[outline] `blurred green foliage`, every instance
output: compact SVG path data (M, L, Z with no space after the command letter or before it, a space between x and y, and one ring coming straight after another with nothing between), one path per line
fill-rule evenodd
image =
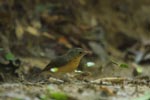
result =
M15 56L10 52L9 52L5 55L5 59L8 60L15 60Z
M52 92L51 88L49 87L48 86L46 93L41 95L40 98L40 100L51 100L49 99L56 100L68 100L68 96L64 93L60 92Z

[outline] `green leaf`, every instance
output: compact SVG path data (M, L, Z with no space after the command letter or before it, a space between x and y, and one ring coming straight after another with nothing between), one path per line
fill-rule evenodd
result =
M114 61L111 61L112 63L122 68L128 68L129 67L128 64L124 63L118 63Z
M15 56L10 52L5 55L6 60L14 60L15 58Z
M68 100L68 96L64 93L60 92L52 92L53 90L53 86L49 85L48 84L47 91L45 93L40 95L40 100Z
M141 74L143 72L143 68L141 67L137 67L136 69L139 74Z
M43 94L40 96L40 100L52 100L50 99L55 100L68 100L68 96L66 94L59 92L55 92L53 93Z
M55 100L68 100L68 98L66 94L59 92L53 92L55 93L51 93L51 98Z
M135 100L150 100L150 92L146 92L144 95L138 98L134 99Z
M128 64L123 63L119 65L119 67L124 68L128 68Z
M40 100L49 100L50 97L46 96L48 95L43 94L41 95L40 96Z

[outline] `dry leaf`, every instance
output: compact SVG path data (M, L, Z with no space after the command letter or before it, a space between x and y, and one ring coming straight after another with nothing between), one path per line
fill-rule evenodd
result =
M42 26L40 22L41 21L35 21L37 20L31 22L32 26L38 29L40 29Z
M72 48L72 46L69 42L65 37L60 37L58 40L59 43L64 45L69 48Z
M46 32L42 32L44 33L42 35L50 39L54 39L52 40L56 39L54 36Z
M35 36L39 36L40 34L36 28L29 26L26 28L26 31Z
M109 88L105 86L100 86L100 90L109 96L113 96L116 95L116 91L114 91L114 90Z
M90 82L97 84L104 83L110 84L108 83L115 84L123 84L126 79L127 81L127 78L121 77L108 77L106 78L100 78L93 81Z
M86 4L86 0L79 0L79 2L81 5L85 5Z
M19 23L17 23L15 31L17 32L15 32L18 39L22 39L24 32L23 26Z

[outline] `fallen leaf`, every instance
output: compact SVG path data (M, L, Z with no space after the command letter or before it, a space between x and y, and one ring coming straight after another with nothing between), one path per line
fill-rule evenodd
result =
M31 23L33 26L34 27L38 29L40 29L42 26L40 22L41 21L35 21L37 20L31 22Z
M127 78L121 77L108 77L104 78L100 78L90 82L93 83L98 84L102 83L106 83L119 84L123 84L125 80L129 80Z
M15 32L18 39L22 39L24 32L23 26L19 23L17 23L15 31L17 32Z
M50 39L56 40L54 39L56 39L55 36L52 35L46 32L42 32L44 33L42 35Z
M69 41L64 37L60 37L58 40L59 43L64 45L68 48L72 48L71 42L70 44Z
M114 90L109 88L105 86L100 86L100 90L103 91L101 92L109 96L113 96L116 95L116 91L114 91Z
M36 28L29 26L26 28L26 31L35 36L39 36L40 34Z

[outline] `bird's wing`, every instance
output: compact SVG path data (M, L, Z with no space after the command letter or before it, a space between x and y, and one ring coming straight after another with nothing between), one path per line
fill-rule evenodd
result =
M61 57L57 57L57 58L52 60L43 70L44 71L52 69L50 68L56 68L54 67L58 68L66 64L67 62L68 64L69 59L65 59L67 58L65 57L59 56Z

